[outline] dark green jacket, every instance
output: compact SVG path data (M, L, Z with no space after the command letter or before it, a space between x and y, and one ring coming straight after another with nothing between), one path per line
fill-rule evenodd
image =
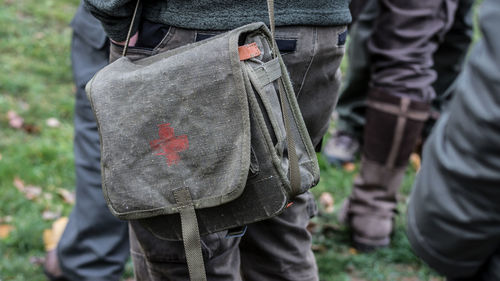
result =
M456 91L448 112L441 117L425 147L422 166L410 198L408 213L408 236L415 252L431 266L446 276L454 278L472 278L469 280L500 281L500 38L497 33L500 22L500 0L484 0L480 12L480 25L483 37L471 53L463 72L459 78Z
M139 12L139 17L154 22L183 28L209 30L225 30L232 29L245 24L258 21L268 22L267 4L266 0L142 0ZM275 7L276 26L305 25L336 26L350 24L351 18L348 6L350 0L275 0ZM84 0L86 6L102 23L105 30L109 37L116 41L124 41L130 24L136 0ZM136 24L134 31L138 28Z

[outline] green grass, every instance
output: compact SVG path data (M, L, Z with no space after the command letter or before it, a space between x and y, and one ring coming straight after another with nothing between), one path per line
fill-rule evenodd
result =
M70 215L71 206L58 195L57 189L74 190L74 170L72 148L73 133L72 120L75 91L72 80L69 53L71 31L69 24L78 4L77 0L42 1L28 0L0 0L0 91L0 224L8 224L15 228L7 237L0 240L0 281L23 280L45 280L41 269L33 259L43 257L45 252L42 237L43 230L51 227L53 220L44 220L41 214L47 210L59 212L64 216ZM404 233L404 204L401 204L395 234L391 248L371 254L354 253L349 246L348 231L337 225L335 216L323 214L315 219L319 230L314 236L314 244L324 250L317 252L317 259L322 280L440 280L435 274L413 255ZM331 192L335 198L337 208L345 197L349 194L354 174L329 167L321 158L322 180L313 192L318 195L324 192ZM43 193L33 200L28 200L13 184L15 178L21 179L25 184L40 187ZM16 111L35 132L10 128L6 112L11 110ZM404 198L408 193L415 173L410 168L402 192ZM46 124L47 118L57 118L62 124L54 129ZM129 262L125 276L131 276L131 267Z
M429 268L413 254L405 234L405 202L415 175L414 169L409 166L401 191L401 202L399 206L399 214L396 219L396 227L392 242L391 247L368 254L358 252L351 248L348 229L338 223L337 214L345 198L350 194L352 183L358 170L347 172L340 168L330 167L320 154L320 165L322 173L322 178L318 186L313 189L313 193L317 196L324 192L328 192L332 194L335 200L335 213L327 214L320 207L320 214L312 220L317 224L313 237L313 244L315 245L317 261L322 281L351 280L374 280L386 281L411 280L443 280Z
M0 240L0 280L44 280L40 267L30 264L30 258L44 256L44 248L42 237L43 230L51 226L52 221L42 219L43 210L61 212L66 216L72 208L57 195L57 188L74 189L74 171L72 149L73 128L72 121L74 93L70 68L69 47L71 31L68 25L76 9L77 1L21 1L0 1L0 38L0 107L0 217L1 223L13 225L14 229L7 238ZM43 194L34 200L28 200L14 187L13 182L16 177L21 179L25 184L41 187ZM10 109L17 112L31 128L35 128L35 133L9 128L7 113ZM61 123L61 127L53 128L46 125L47 118L57 118Z

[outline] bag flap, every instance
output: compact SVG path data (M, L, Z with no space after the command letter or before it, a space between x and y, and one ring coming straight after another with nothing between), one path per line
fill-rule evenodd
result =
M97 73L87 85L87 93L97 119L101 142L101 157L103 189L109 207L116 216L126 219L136 219L178 212L172 190L183 187L189 188L196 208L208 208L233 200L243 192L250 164L250 125L248 103L238 51L238 44L241 34L266 27L260 23L248 25L213 38L134 62L125 57L116 61Z

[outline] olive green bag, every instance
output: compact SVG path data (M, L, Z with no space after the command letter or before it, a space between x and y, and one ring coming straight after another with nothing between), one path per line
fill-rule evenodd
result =
M192 280L204 280L190 270L202 264L199 235L236 228L275 216L284 210L295 196L307 191L319 181L319 170L315 153L300 112L287 70L278 52L272 35L264 23L252 23L209 39L135 61L123 56L100 71L88 82L86 90L97 120L101 143L101 156L103 191L109 207L113 214L121 219L138 220L159 238L174 240L183 239ZM271 23L272 19L272 0L270 4Z

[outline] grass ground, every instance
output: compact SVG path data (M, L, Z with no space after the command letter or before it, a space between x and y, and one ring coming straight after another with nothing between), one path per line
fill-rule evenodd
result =
M0 92L0 281L45 280L39 263L44 254L43 230L50 227L57 217L69 215L72 201L65 197L65 191L74 191L74 171L72 149L73 128L72 119L75 89L72 83L69 54L69 48L71 31L68 25L78 5L78 0L41 1L29 0L0 0ZM348 246L348 232L337 225L334 215L324 213L315 219L317 226L314 240L321 280L442 280L412 254L404 233L404 203L400 206L401 212L397 219L397 226L392 247L372 254L359 254ZM337 208L350 191L350 187L355 173L329 167L321 158L322 180L314 190L316 196L327 191L334 196ZM415 172L410 167L403 189L403 197L407 196ZM132 276L130 262L124 277ZM14 128L19 118L23 119L21 128Z

